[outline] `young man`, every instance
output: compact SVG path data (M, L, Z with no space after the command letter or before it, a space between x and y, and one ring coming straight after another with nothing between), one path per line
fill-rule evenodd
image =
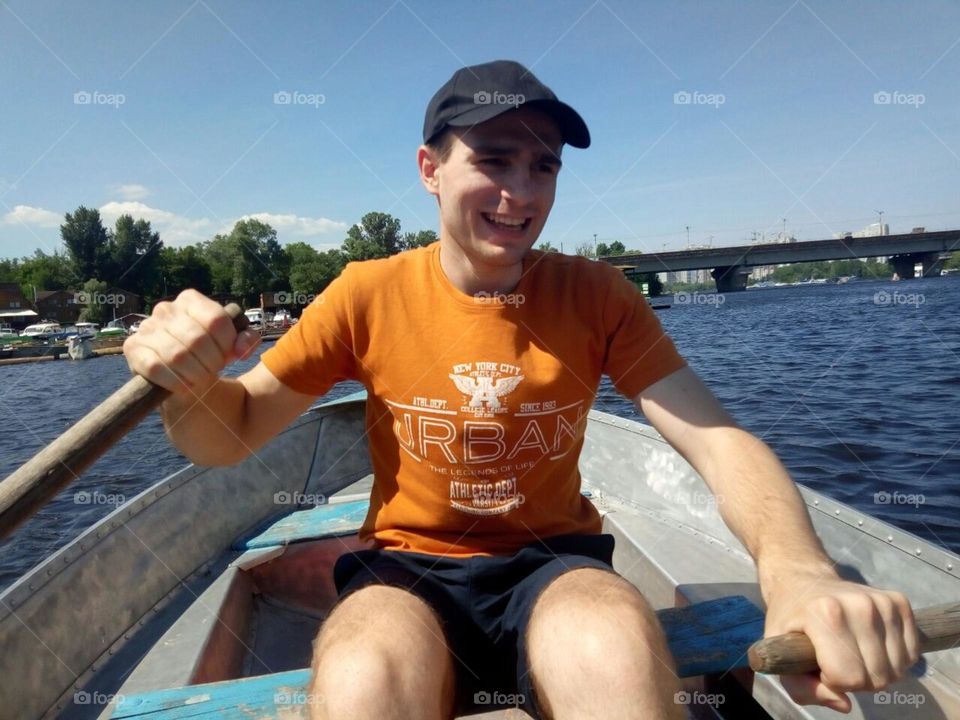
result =
M599 516L579 492L577 464L584 426L601 374L605 373L722 497L722 516L757 561L769 635L802 630L813 640L823 673L783 680L796 700L849 711L848 691L881 687L899 678L918 657L916 630L906 598L841 580L812 530L802 499L782 465L762 442L737 426L676 352L639 293L610 265L532 250L554 202L562 146L588 147L590 136L581 117L517 63L502 61L461 69L436 93L427 110L418 162L423 186L439 201L440 242L383 260L351 264L253 370L235 380L217 379L225 363L252 350L256 336L235 333L221 307L191 290L159 306L124 347L132 370L175 392L162 408L166 430L177 447L198 464L236 463L275 435L337 381L358 378L368 389L367 422L375 482L363 535L377 548L342 557L334 571L342 599L325 623L315 646L313 691L325 699L311 708L315 718L449 718L477 693L514 693L531 716L554 718L684 718L673 699L678 686L662 634L645 599L610 568L612 538L600 534Z

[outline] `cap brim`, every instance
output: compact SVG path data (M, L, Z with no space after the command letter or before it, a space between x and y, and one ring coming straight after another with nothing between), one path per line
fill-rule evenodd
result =
M546 113L556 121L561 132L562 141L566 144L583 149L588 148L591 141L589 131L581 116L570 106L558 100L536 100L517 106L497 104L479 105L472 109L447 122L448 127L468 127L485 122L507 112L524 107L533 107Z

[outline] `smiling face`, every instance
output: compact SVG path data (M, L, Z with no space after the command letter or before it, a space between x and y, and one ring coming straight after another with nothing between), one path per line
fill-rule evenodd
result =
M531 107L522 107L472 127L450 129L448 152L442 153L422 145L418 158L423 182L427 190L438 197L442 246L454 251L476 272L485 276L520 266L523 257L537 240L551 210L555 195L557 176L560 168L561 134L556 122L548 115Z

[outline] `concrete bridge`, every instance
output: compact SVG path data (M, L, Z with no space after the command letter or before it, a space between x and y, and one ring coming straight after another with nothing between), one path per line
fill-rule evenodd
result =
M886 256L895 272L903 279L915 278L915 264L922 264L922 276L939 275L943 261L950 257L950 251L960 251L960 229L934 232L915 232L907 234L822 240L787 243L757 244L634 255L607 256L601 259L617 266L630 273L665 272L702 269L711 269L719 292L744 291L751 267L793 263Z

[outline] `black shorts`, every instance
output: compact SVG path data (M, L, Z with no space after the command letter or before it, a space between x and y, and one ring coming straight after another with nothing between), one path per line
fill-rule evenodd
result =
M340 556L335 565L334 578L340 598L371 583L406 588L429 604L440 618L455 665L457 678L457 711L461 713L472 708L521 707L535 719L542 716L537 706L526 650L526 630L534 604L540 593L551 581L569 570L581 568L596 568L612 571L613 535L559 535L525 546L512 555L452 558L401 551L365 550Z

